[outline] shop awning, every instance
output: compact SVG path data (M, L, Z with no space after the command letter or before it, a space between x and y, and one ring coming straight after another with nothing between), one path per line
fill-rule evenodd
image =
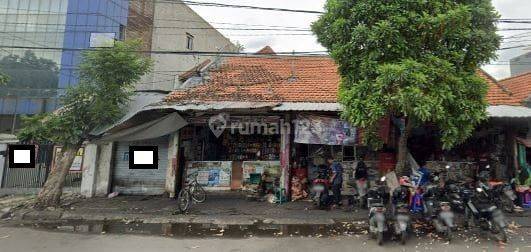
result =
M131 99L125 108L124 107L125 112L124 116L114 123L110 125L105 125L105 126L95 130L90 134L97 136L101 135L123 124L132 118L139 113L143 111L145 106L158 102L161 102L167 94L158 92L137 92Z
M185 119L180 116L177 112L175 112L155 120L149 121L145 123L110 134L104 136L96 141L99 142L126 141L133 141L157 138L171 133L176 131L184 127L187 123Z
M498 105L496 106L489 106L487 109L488 116L492 118L530 118L531 120L531 108L520 106Z
M214 102L186 103L170 104L154 104L145 108L148 109L171 109L177 111L206 111L227 110L248 109L271 108L278 106L280 104L277 102L244 102L222 101L216 101Z
M341 105L338 103L318 103L298 102L285 102L272 109L274 111L331 111L336 112L341 111Z

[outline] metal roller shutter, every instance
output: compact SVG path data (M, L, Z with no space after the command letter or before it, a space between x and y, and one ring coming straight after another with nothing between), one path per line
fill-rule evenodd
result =
M165 136L160 138L154 139L131 142L117 142L114 155L113 180L112 182L113 192L118 192L122 194L139 195L159 195L164 193L166 172L168 159L167 161L169 137ZM158 169L147 170L129 169L129 162L125 153L129 153L129 146L154 146L158 146Z

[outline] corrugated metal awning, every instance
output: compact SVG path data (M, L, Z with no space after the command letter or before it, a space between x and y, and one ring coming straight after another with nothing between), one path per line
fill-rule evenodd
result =
M145 107L144 110L157 109L172 109L176 111L203 111L222 110L247 109L270 108L275 107L280 104L277 102L241 102L223 101L218 102L205 102L197 103L175 104L155 104Z
M531 108L520 106L498 105L496 106L489 106L487 109L487 113L489 117L494 118L531 118Z
M286 102L282 103L278 106L272 109L274 111L330 111L337 112L341 111L341 105L338 103L320 103L300 102Z

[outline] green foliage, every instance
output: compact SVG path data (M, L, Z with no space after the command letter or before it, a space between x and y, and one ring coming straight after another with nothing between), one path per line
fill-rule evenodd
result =
M122 108L128 101L134 90L134 84L143 75L150 71L152 64L151 60L138 53L142 45L138 40L128 42L117 42L113 48L103 48L84 52L79 72L80 80L78 85L70 88L66 92L61 98L61 103L63 107L51 114L46 114L30 117L26 117L22 120L24 126L19 133L18 137L23 140L31 140L39 142L48 141L67 146L77 144L87 139L94 128L111 123L122 115Z
M495 19L499 17L489 0L395 0L391 1L369 0L348 1L344 0L327 0L326 11L312 27L322 45L329 49L331 55L339 65L339 71L342 78L339 94L339 101L344 106L343 117L357 126L367 129L368 140L373 142L378 120L385 115L390 114L412 120L416 123L434 123L440 128L444 147L449 148L467 138L479 122L486 118L486 103L485 98L488 87L484 80L476 76L475 72L480 65L488 62L496 57L496 51L500 43L500 38L496 33Z
M9 77L6 75L2 73L0 73L0 86L6 86L8 81L9 81Z

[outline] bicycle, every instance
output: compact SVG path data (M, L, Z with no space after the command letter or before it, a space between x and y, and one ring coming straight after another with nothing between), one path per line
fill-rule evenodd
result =
M186 212L190 206L192 202L201 203L206 200L206 192L202 186L197 182L197 173L195 173L187 176L184 188L179 192L177 202L178 200L178 207L181 212Z

